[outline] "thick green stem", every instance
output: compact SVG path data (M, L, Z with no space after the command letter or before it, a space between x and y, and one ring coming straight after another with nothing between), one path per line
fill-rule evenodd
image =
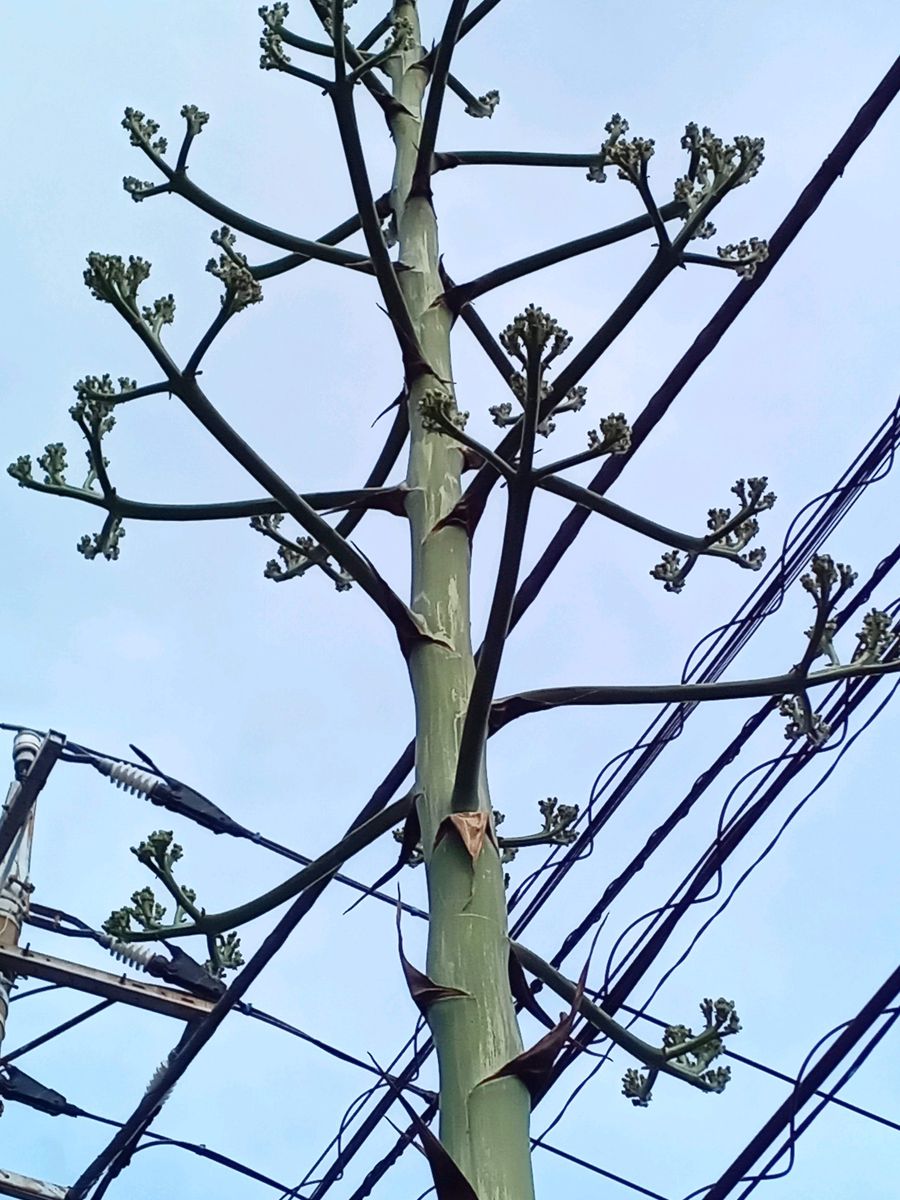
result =
M530 1097L522 1082L511 1077L478 1086L523 1049L508 984L508 941L503 873L495 846L487 839L475 863L452 830L435 843L441 825L449 815L460 740L474 673L469 610L470 548L466 532L456 524L438 525L453 509L461 494L462 453L452 438L424 430L418 404L428 387L449 387L452 377L449 343L451 316L442 299L436 219L428 195L410 195L420 138L423 93L428 80L417 33L415 47L392 60L394 97L401 102L390 120L397 155L392 195L404 271L398 277L421 350L434 375L410 381L410 450L407 505L412 539L412 609L442 641L413 647L408 659L416 707L416 786L422 795L419 811L428 875L430 914L427 972L434 982L463 990L468 997L434 1003L428 1014L440 1064L440 1135L444 1145L470 1180L480 1200L530 1200L532 1193L529 1134ZM483 774L471 809L489 810L490 803ZM394 13L418 26L414 3L399 3Z

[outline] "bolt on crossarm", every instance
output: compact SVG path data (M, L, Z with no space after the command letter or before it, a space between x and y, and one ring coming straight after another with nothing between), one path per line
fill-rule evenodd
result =
M401 103L390 122L397 155L392 194L401 263L400 284L423 355L432 372L410 383L409 396L411 438L407 483L412 552L411 608L439 640L414 646L408 659L416 710L416 782L422 841L427 866L430 914L427 973L436 984L467 993L431 1004L428 1017L440 1064L440 1136L445 1147L468 1178L480 1200L528 1200L533 1196L529 1136L530 1095L520 1079L509 1077L482 1083L523 1051L509 986L506 902L500 857L489 835L472 855L449 820L460 738L474 675L470 625L470 548L467 530L453 522L442 523L460 499L463 459L458 443L427 428L420 406L429 388L452 394L449 335L453 316L442 301L437 225L428 188L420 186L416 170L423 115L422 99L428 82L415 3L397 3L394 18L409 21L412 45L390 61L393 95ZM483 773L469 807L489 825L490 802Z

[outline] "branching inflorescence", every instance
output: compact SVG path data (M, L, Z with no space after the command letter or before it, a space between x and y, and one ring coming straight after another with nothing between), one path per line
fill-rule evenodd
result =
M280 583L319 568L340 592L356 583L390 620L409 666L420 728L414 792L352 827L344 839L267 893L222 913L208 913L173 873L183 854L171 831L156 831L132 851L176 903L171 921L150 887L141 888L103 926L112 938L139 942L199 935L207 939L207 969L216 977L242 964L236 928L325 883L345 861L403 819L404 860L427 862L435 936L428 953L437 968L421 1002L443 1060L465 1064L454 1085L442 1091L442 1135L473 1180L492 1170L491 1120L469 1120L468 1104L506 1105L498 1128L514 1132L523 1162L490 1193L529 1200L527 1112L540 1073L567 1042L576 1012L639 1060L646 1071L627 1070L622 1091L643 1107L660 1072L711 1093L723 1090L729 1069L710 1066L740 1026L730 1001L703 1001L704 1029L669 1026L660 1049L642 1042L585 996L585 978L574 984L531 951L508 941L501 864L525 846L571 844L579 809L550 797L540 802L541 828L530 835L499 837L486 782L486 738L516 717L565 705L683 702L777 695L789 736L820 745L830 732L807 698L813 686L899 670L898 633L887 613L874 608L865 616L850 663L842 667L834 645L834 607L854 581L850 569L820 554L803 580L817 607L801 662L780 676L731 683L551 688L495 699L534 493L541 488L666 547L651 575L677 594L700 558L724 558L744 569L759 570L766 551L749 547L775 498L763 476L737 480L737 507L709 509L706 533L696 536L669 528L565 477L568 470L608 455L627 462L641 439L619 410L595 419L583 449L546 463L535 444L588 405L586 375L678 267L710 265L751 281L769 255L766 241L755 236L719 246L716 255L695 253L690 244L715 237L711 215L731 191L753 179L763 162L763 139L739 136L729 143L691 122L680 142L689 159L668 203L658 204L650 184L653 139L629 136L628 122L614 113L596 155L436 149L443 99L451 91L473 118L492 117L500 97L495 89L476 96L449 71L454 48L492 5L467 18L465 0L451 0L442 36L429 52L423 46L415 4L401 0L371 33L354 43L344 15L353 0L310 0L324 40L315 42L288 29L288 4L263 5L260 67L314 85L333 107L357 212L317 240L280 230L236 211L199 187L186 171L192 145L210 119L197 105L183 105L184 134L174 164L157 121L129 107L121 124L162 181L126 176L123 189L136 203L164 193L177 194L218 222L207 269L223 286L218 311L182 366L175 362L162 340L176 313L171 293L145 304L138 295L151 270L142 257L91 253L83 277L93 296L113 309L136 334L160 374L149 386L106 374L80 378L70 413L87 445L87 473L81 486L67 483L67 448L55 441L37 458L40 480L28 455L8 467L20 486L93 504L105 512L102 529L77 544L84 557L117 559L126 519L190 521L240 518L279 548L264 573ZM201 365L228 321L262 299L261 283L314 260L347 270L378 294L403 369L395 425L364 488L304 494L284 480L223 417L198 383ZM478 164L586 168L588 181L603 183L611 169L637 192L641 211L630 220L488 270L466 283L455 285L440 261L431 181L440 170ZM181 404L262 489L260 498L204 506L125 500L111 480L104 442L116 423L116 407L159 395ZM649 232L655 237L648 265L582 346L543 308L530 303L494 338L472 306L479 296L552 265ZM501 378L502 398L486 407L501 439L490 447L469 430L452 381L450 334L455 317L470 328ZM474 657L468 623L469 554L477 525L496 481L506 482L505 526L483 643ZM348 536L362 515L373 508L410 520L414 535L411 609ZM509 997L510 955L573 1006L538 1046L523 1051ZM397 169L386 192L373 189L356 117L356 97L366 95L381 108L397 149ZM284 255L256 267L237 246L237 233ZM407 436L412 453L406 485L385 486ZM296 65L294 50L326 63L327 75ZM447 1054L447 1040L462 1028L466 1053ZM365 254L338 244L359 232ZM465 493L459 481L465 468L476 472ZM336 526L325 518L339 509L347 514ZM427 594L437 578L447 594ZM464 952L480 936L478 955Z

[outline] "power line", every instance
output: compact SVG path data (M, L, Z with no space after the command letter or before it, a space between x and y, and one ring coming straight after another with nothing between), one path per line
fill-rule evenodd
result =
M724 1200L741 1181L759 1157L769 1148L784 1129L788 1127L804 1104L808 1101L894 1002L900 992L900 967L898 967L865 1004L854 1019L846 1023L840 1034L813 1065L788 1098L783 1102L750 1140L710 1188L700 1190L705 1193L704 1200Z

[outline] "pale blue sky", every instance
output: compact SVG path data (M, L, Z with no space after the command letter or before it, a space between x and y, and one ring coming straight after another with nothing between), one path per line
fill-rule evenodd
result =
M308 854L327 847L369 795L412 732L408 685L392 634L358 589L339 596L320 574L279 587L261 577L270 548L242 522L198 527L130 523L118 563L86 562L73 549L81 534L99 528L93 509L17 490L10 479L2 497L6 543L4 719L60 729L75 740L124 755L131 740L243 822ZM217 308L217 285L203 272L216 222L171 196L134 206L119 186L123 175L152 176L118 124L126 104L146 110L177 147L185 101L212 113L190 159L193 178L225 203L306 237L324 232L352 210L327 101L298 81L258 70L256 3L68 3L3 7L7 179L3 463L58 439L82 462L76 429L67 416L73 382L88 373L156 380L147 356L113 311L94 302L80 280L87 251L142 254L154 264L147 297L174 291L179 310L167 343L185 357ZM613 110L658 144L650 175L662 201L683 169L679 141L686 120L767 138L766 165L717 214L720 242L769 235L893 59L900 21L885 0L839 3L611 4L506 0L461 46L455 71L476 94L497 86L502 102L492 122L471 120L450 102L438 147L595 151ZM764 519L762 541L774 555L795 512L842 473L896 401L896 210L898 109L888 112L794 248L616 485L614 499L694 533L739 476L767 473L780 502ZM745 1025L734 1049L790 1073L827 1028L853 1015L896 964L896 706L869 729L651 1006L655 1015L691 1024L703 994L733 996ZM356 485L370 468L383 434L370 421L396 395L400 366L370 279L317 263L265 284L265 301L233 322L205 363L205 385L227 416L299 490ZM648 577L658 548L595 517L511 640L499 693L555 684L675 680L694 641L735 611L756 577L708 561L676 597ZM300 1180L368 1079L297 1041L234 1015L177 1088L158 1119L158 1130L208 1144L292 1184ZM619 1097L620 1054L573 1103L552 1140L675 1200L711 1180L786 1095L786 1087L741 1067L721 1098L661 1085L646 1112ZM354 1053L389 1060L412 1029L414 1011L400 983L389 909L372 901L341 917L349 895L332 887L249 996L253 1002ZM600 189L575 171L464 168L440 176L435 189L446 268L460 281L530 251L613 224L639 212L638 198L613 177ZM37 899L98 924L146 881L127 848L168 819L83 769L60 766L40 803L33 873ZM577 710L522 721L499 736L490 753L494 801L517 831L529 829L546 794L584 805L597 770L642 732L652 713ZM528 941L546 957L755 706L749 702L698 713L529 931ZM733 284L727 272L692 270L673 277L589 376L589 410L560 424L553 455L581 448L586 430L611 409L634 417ZM108 442L114 482L132 498L192 501L255 496L258 488L164 396L126 408ZM175 1022L116 1008L19 1063L82 1108L123 1119L180 1031ZM652 252L650 235L487 295L478 308L493 331L534 300L583 339L617 302ZM895 1196L896 1134L836 1109L814 1123L779 1197ZM780 723L771 723L615 906L597 948L597 982L612 943L634 918L661 901L712 835L728 786L783 746ZM105 1128L9 1106L0 1121L0 1167L70 1183L110 1136ZM287 863L180 823L185 876L212 910L252 896L291 872ZM277 1194L172 1149L141 1154L109 1193L124 1200ZM872 488L826 546L865 575L897 542L898 483L893 476ZM730 673L772 674L796 662L810 616L806 595L795 588ZM492 436L486 409L505 397L463 328L455 335L455 377L476 436ZM896 1031L842 1093L898 1120ZM406 591L406 529L377 513L359 528L359 543L399 591ZM542 1197L626 1196L621 1189L540 1153L535 1160ZM55 994L13 1006L8 1048L88 1005L80 996ZM733 867L732 883L830 761L826 755L784 797ZM476 622L487 615L501 493L476 545ZM376 191L389 180L390 148L380 117L358 101ZM428 1185L423 1163L409 1152L379 1194L416 1194ZM529 566L567 508L550 495L536 506ZM347 1196L393 1135L386 1126L331 1195ZM101 951L35 934L33 945L108 967ZM584 1072L576 1067L535 1114L541 1131ZM393 851L382 843L352 866L366 880L380 873ZM644 983L645 994L707 913L703 910ZM359 0L353 28L375 23L382 6ZM423 0L423 18L436 36L445 5ZM263 920L242 935L251 951L272 921ZM240 239L253 263L278 255ZM542 861L519 855L514 882ZM875 600L886 605L900 590L890 578ZM410 872L403 893L415 900L423 880ZM408 953L422 949L421 929L408 927ZM298 0L294 28L315 32Z

